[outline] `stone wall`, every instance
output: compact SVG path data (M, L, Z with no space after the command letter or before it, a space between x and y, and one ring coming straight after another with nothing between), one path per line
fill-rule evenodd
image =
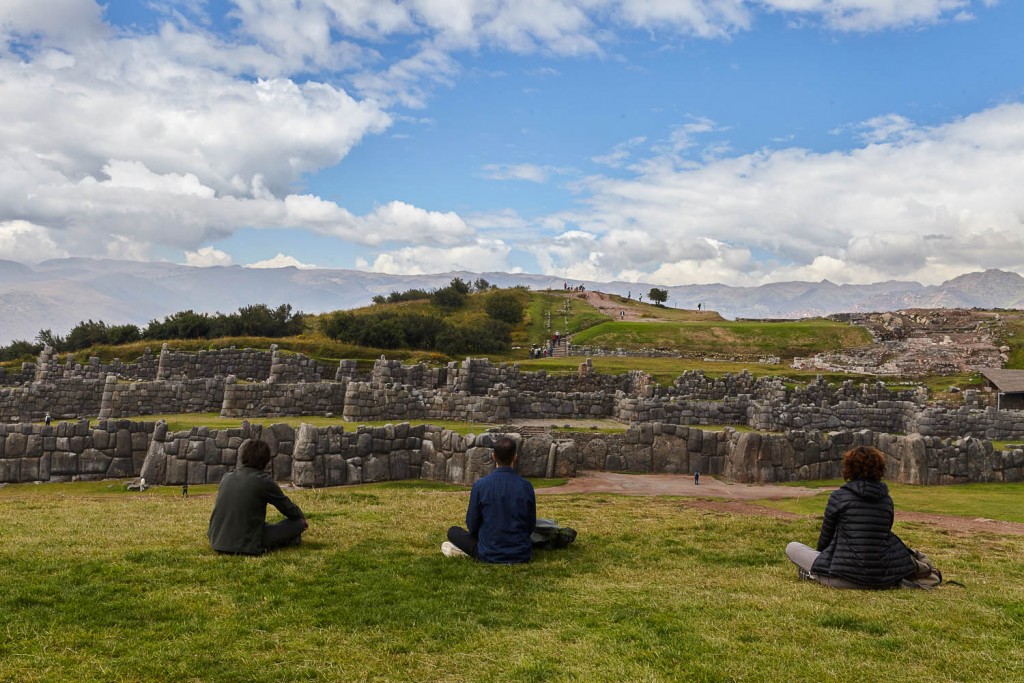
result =
M719 474L739 483L769 483L841 478L842 453L858 445L873 445L888 455L887 479L899 483L936 485L975 482L1024 481L1024 448L1015 446L1002 451L994 450L990 441L975 438L943 439L916 434L896 435L863 430L824 432L813 430L794 430L781 434L741 432L728 428L721 431L706 431L690 427L651 423L631 426L623 436L579 432L572 434L582 468L651 473L693 473Z
M636 424L622 434L577 433L522 437L506 427L478 435L461 435L435 426L402 424L346 430L343 425L320 427L304 424L297 429L283 423L264 427L243 423L240 428L218 430L201 427L171 433L164 423L99 420L94 427L86 421L53 425L0 425L0 482L96 480L142 476L151 484L216 483L237 463L238 448L247 437L267 441L274 455L272 469L276 479L307 488L403 479L426 479L467 485L492 470L491 452L495 439L506 433L520 442L519 472L532 477L573 477L582 469L656 473L689 474L696 470L742 483L765 483L839 478L842 453L857 445L873 445L888 454L888 480L912 484L1024 481L1024 449L1017 445L1002 451L994 450L990 441L973 438L945 439L920 435L893 435L864 430L837 431L792 430L783 434L713 430L661 423Z
M485 359L469 359L437 369L378 358L371 372L360 372L355 361L341 361L332 381L324 381L325 368L305 356L277 352L229 349L191 354L175 352L164 346L157 361L151 357L132 366L91 362L85 367L56 363L51 349L45 349L34 369L36 381L0 389L0 421L41 420L47 411L60 420L96 415L108 419L161 413L216 412L228 417L313 415L340 415L352 422L384 420L452 420L497 423L518 419L544 420L610 418L626 423L655 422L685 426L740 425L766 431L858 429L946 437L970 436L1004 440L1024 439L1024 410L994 410L974 391L966 391L962 407L928 406L925 390L891 390L879 382L855 388L852 381L833 387L821 379L796 389L773 377L755 378L748 372L711 378L700 372L685 372L667 388L656 386L649 375L635 371L616 376L594 373L591 362L583 362L575 373L524 372L516 365L494 364ZM129 382L117 381L114 372L95 379L102 369L148 374L147 367L156 367L155 374L172 378ZM244 375L219 374L234 369L266 379L247 383Z
M157 379L166 380L180 380L188 378L196 378L234 375L250 381L265 381L270 377L273 358L273 350L236 349L202 350L194 353L174 350L164 344L160 353Z
M238 448L247 437L268 442L274 455L271 467L276 478L304 487L321 487L406 479L425 479L468 485L493 470L492 448L500 433L463 436L448 430L428 425L411 426L407 423L382 427L361 427L349 432L342 426L316 427L305 423L296 429L282 423L263 428L245 423L241 428L226 430L199 428L173 433L157 427L141 472L148 482L168 485L216 483L237 463ZM557 441L546 435L529 437L523 441L517 433L508 435L521 442L518 470L526 476L574 476L577 470L575 445L571 440Z
M83 416L99 415L104 384L102 380L77 378L71 379L57 378L28 384L23 386L0 388L0 422L41 421L48 412L55 419L76 419Z
M0 367L0 387L11 386L17 386L34 381L36 363L22 363L20 370L13 370L6 368Z
M344 409L347 382L289 383L242 383L230 375L221 385L222 400L210 411L218 412L224 417L319 415L342 415Z
M158 380L128 383L117 381L115 377L109 375L103 384L101 405L98 414L99 418L118 418L173 413L207 413L220 411L225 402L225 381L219 378L200 378L177 381Z
M0 482L65 481L85 481L139 476L156 424L149 422L132 422L125 420L100 420L94 426L84 420L77 422L64 422L48 426L28 424L0 424Z

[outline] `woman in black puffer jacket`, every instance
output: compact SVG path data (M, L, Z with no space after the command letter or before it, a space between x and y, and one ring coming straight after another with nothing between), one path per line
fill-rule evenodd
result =
M787 556L798 566L801 578L812 578L823 584L838 588L879 589L894 587L904 578L914 573L915 566L907 547L891 530L894 517L894 506L886 485L880 481L885 471L886 455L872 446L859 446L843 455L842 475L848 482L831 494L826 508L816 551L801 543L790 543L786 550Z

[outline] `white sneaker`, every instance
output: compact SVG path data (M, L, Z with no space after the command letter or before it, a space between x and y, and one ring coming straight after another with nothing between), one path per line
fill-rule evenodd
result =
M449 541L444 541L441 546L441 552L448 557L468 557L468 555Z

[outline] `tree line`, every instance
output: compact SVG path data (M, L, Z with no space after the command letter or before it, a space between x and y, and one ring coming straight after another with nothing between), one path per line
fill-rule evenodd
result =
M384 349L417 349L435 351L449 355L502 352L510 349L511 329L523 321L526 313L517 289L499 289L481 277L471 283L455 277L446 286L430 291L412 289L373 297L374 304L397 303L422 300L430 302L432 310L416 312L384 307L361 313L338 311L321 317L319 328L330 338L347 343ZM101 345L118 345L147 340L198 339L245 336L279 338L299 335L304 331L306 315L285 303L275 309L263 304L240 307L236 313L198 313L191 309L171 314L144 327L132 324L109 325L102 321L80 321L64 337L48 329L40 330L33 342L18 340L0 348L0 361L30 360L38 356L46 344L62 354ZM467 305L470 294L484 295L483 315L471 313L452 317Z
M198 313L190 309L169 315L162 320L153 320L143 328L133 324L109 325L102 321L81 321L64 336L55 333L50 329L39 330L34 343L18 339L6 346L0 346L0 361L9 361L36 357L47 344L59 352L72 352L98 345L119 345L145 340L196 339L211 339L220 337L251 336L279 338L300 335L304 328L306 314L292 310L291 304L283 304L273 309L263 303L240 307L236 313Z

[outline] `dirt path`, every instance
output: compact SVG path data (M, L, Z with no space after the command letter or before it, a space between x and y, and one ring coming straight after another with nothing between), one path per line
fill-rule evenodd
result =
M688 475L654 474L637 475L608 472L586 472L570 480L563 486L539 489L539 494L614 493L643 496L672 495L702 497L717 497L738 500L776 499L807 496L819 494L823 490L788 486L734 484L703 476L699 485L694 484L693 477Z
M702 475L700 485L695 485L691 476L662 474L640 475L605 472L587 472L558 487L537 489L537 495L559 495L593 493L612 493L641 496L671 495L686 497L685 507L737 514L763 516L780 519L794 519L806 516L751 503L756 500L774 500L820 494L825 489L772 485L731 484ZM896 520L902 522L927 524L942 530L965 536L981 533L1020 536L1024 535L1024 524L1004 521L917 512L901 511L897 507Z
M645 317L645 314L649 316L650 312L639 308L633 300L627 300L626 304L612 299L609 295L596 291L587 290L585 293L587 302L596 309L616 320L635 322L655 322L653 318Z

